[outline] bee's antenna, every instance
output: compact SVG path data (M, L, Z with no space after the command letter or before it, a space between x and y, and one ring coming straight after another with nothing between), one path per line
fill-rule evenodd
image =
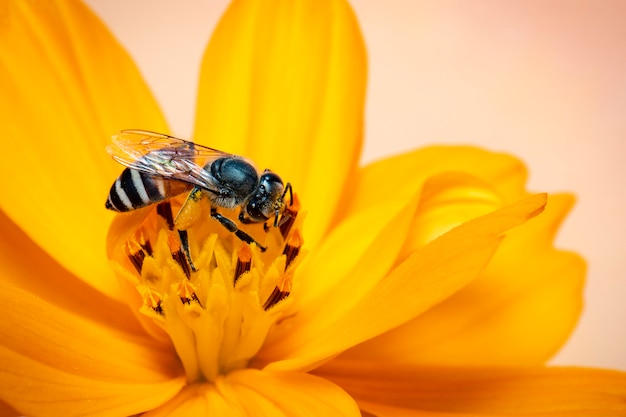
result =
M285 189L281 197L281 200L283 200L288 191L290 196L289 200L289 206L292 206L293 204L293 193L291 184L288 182L285 187Z

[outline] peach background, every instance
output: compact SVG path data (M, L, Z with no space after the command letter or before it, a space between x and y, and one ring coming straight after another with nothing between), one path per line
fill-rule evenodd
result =
M574 191L580 201L560 232L557 245L583 253L589 261L589 278L585 293L586 307L579 326L554 363L612 367L626 370L626 221L626 10L626 1L588 0L518 1L480 0L434 1L396 0L378 1L354 0L353 4L362 25L370 56L370 80L367 108L366 139L363 162L431 143L468 143L515 154L526 162L530 171L530 188L539 191ZM135 0L131 2L88 1L130 51L162 105L175 135L190 138L192 131L196 87L200 58L210 33L227 2L191 0Z

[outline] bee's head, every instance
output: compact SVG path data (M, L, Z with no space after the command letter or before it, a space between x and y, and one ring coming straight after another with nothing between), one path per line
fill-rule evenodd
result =
M260 177L258 185L254 194L250 197L246 206L246 211L248 215L253 221L260 222L264 222L274 216L277 218L282 212L285 206L284 199L284 185L282 179L276 174L266 169Z

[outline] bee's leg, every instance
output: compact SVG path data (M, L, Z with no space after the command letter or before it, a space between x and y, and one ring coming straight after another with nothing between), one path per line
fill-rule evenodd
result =
M254 221L245 215L244 210L243 208L242 208L238 217L238 220L243 224L259 223ZM264 230L267 234L271 229L271 227L267 225L266 221L263 225Z
M189 193L186 200L176 216L174 223L178 232L182 250L192 271L196 273L197 269L194 264L191 256L187 229L189 227L195 222L196 218L200 212L198 209L197 204L201 199L203 195L202 190L198 187L194 187Z
M241 223L244 224L249 224L253 222L249 217L246 217L243 207L240 211L238 218Z
M237 236L241 240L249 244L254 243L258 246L263 253L267 248L261 245L251 236L242 230L239 229L235 222L226 217L219 213L218 213L216 209L212 207L211 210L211 217L219 222L229 231Z
M191 258L189 245L188 234L186 230L177 230L179 235L179 238L181 243L181 247L186 258L191 269L191 271L196 272L197 270Z

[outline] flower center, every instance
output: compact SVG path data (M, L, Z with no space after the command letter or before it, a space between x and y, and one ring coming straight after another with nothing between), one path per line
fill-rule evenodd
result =
M175 228L172 213L176 213L180 203L176 199L146 209L140 221L130 221L131 225L112 227L108 240L116 247L111 255L113 267L129 289L129 300L145 328L156 337L170 337L184 367L189 382L200 381L213 381L218 376L246 366L262 346L275 323L281 319L291 302L290 293L293 274L300 260L299 254L303 241L295 221L299 204L296 199L284 217L286 221L274 228L272 219L265 225L240 225L258 242L268 249L263 251L256 245L243 242L206 214L210 207L204 207L182 234ZM224 210L220 213L232 219L237 219L236 212ZM188 240L188 255L181 241Z

